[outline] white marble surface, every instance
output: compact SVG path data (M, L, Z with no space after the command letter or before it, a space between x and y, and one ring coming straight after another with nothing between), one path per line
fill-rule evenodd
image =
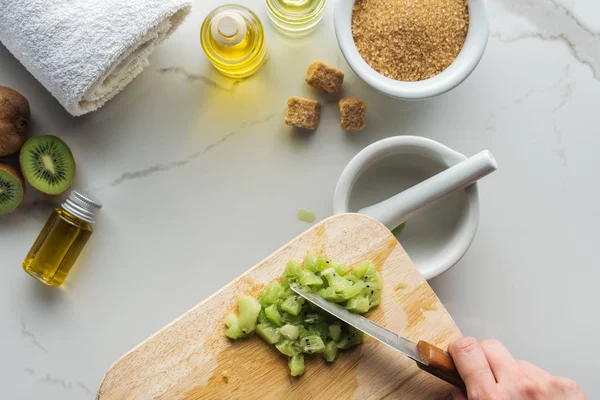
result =
M450 271L430 282L464 333L480 338L495 337L504 340L517 357L528 359L553 373L575 377L591 399L600 397L597 375L600 353L593 338L599 335L597 284L600 274L596 251L600 222L598 149L600 145L600 3L594 0L501 0L491 3L492 33L484 59L471 77L456 90L439 98L415 103L394 102L366 86L348 69L335 43L330 8L318 33L303 42L288 42L265 23L271 59L254 78L234 85L224 83L208 65L197 39L202 18L220 1L195 1L192 17L152 57L152 65L123 92L100 111L80 118L71 117L0 45L0 84L16 88L29 99L33 112L32 134L56 134L68 141L78 161L77 187L90 189L105 205L83 260L63 289L46 288L26 275L19 265L56 201L29 191L25 204L14 214L0 217L0 251L3 277L0 281L0 371L4 399L92 399L105 371L119 356L308 227L294 216L299 207L314 209L320 219L331 215L334 185L345 164L366 145L391 135L416 134L434 139L468 155L483 149L491 150L499 162L500 170L480 183L481 217L479 233L464 259ZM359 134L346 134L339 130L335 105L324 107L322 126L314 135L296 135L282 123L287 96L313 93L301 82L306 65L318 58L333 63L347 72L346 93L366 100L369 106L368 129ZM264 6L260 0L241 1L267 22Z

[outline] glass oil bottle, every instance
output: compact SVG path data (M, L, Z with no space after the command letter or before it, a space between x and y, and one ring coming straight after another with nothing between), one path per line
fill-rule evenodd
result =
M23 267L26 272L43 283L52 286L61 286L93 232L92 225L95 221L96 216L102 206L97 202L74 190L73 190L60 208L55 208L23 263Z
M264 63L266 59L266 51L263 27L259 19L251 10L239 5L225 5L214 10L207 16L201 28L200 38L203 50L215 68L226 76L238 79L247 77L255 73Z
M326 0L265 0L266 5L269 17L273 24L283 35L294 38L298 38L306 36L314 31L317 27L323 16L325 9Z

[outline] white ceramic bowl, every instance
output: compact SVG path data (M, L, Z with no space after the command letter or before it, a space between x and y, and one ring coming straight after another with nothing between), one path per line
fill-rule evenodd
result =
M335 189L333 205L335 214L357 211L362 208L382 201L436 174L441 171L466 159L464 155L430 139L413 136L399 136L381 140L369 146L356 155L345 168ZM479 204L477 183L455 192L419 213L408 221L405 230L398 235L399 240L424 277L430 279L446 271L458 262L468 249L476 233L479 219Z
M428 98L442 94L456 87L468 77L478 64L483 55L489 37L489 21L486 0L468 0L469 18L469 26L467 36L462 49L452 64L445 70L439 74L429 79L415 82L406 82L390 79L377 72L366 63L359 53L355 45L352 33L352 13L354 4L354 0L335 0L334 11L334 18L335 30L339 46L346 60L355 73L368 84L378 90L392 97L407 100L415 100Z

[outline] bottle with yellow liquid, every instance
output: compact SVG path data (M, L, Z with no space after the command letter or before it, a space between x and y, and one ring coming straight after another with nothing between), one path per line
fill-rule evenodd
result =
M43 283L52 286L61 286L93 232L92 225L95 221L96 216L102 206L97 202L73 189L61 207L54 210L23 263L23 267L26 272Z
M306 36L315 31L324 14L325 10L326 0L265 0L266 5L269 18L277 30L287 37L298 38Z
M264 41L264 32L261 22L253 12L245 7L238 5L226 5L213 10L206 18L201 28L200 38L203 50L215 68L224 75L238 79L247 77L253 74L264 64L266 57L266 49Z

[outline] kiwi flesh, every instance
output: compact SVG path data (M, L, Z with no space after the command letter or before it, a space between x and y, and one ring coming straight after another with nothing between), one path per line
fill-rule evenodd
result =
M381 276L375 265L369 262L363 262L352 267L328 259L322 255L307 254L302 263L293 260L288 262L280 279L270 282L256 299L250 296L243 296L238 299L239 316L233 312L225 318L226 336L232 339L246 338L254 332L266 342L276 348L280 353L289 358L288 363L291 376L300 376L305 372L304 356L319 354L328 362L334 362L341 350L348 349L361 343L364 336L361 332L325 312L292 291L292 285L297 285L330 301L338 303L353 312L362 314L380 303L382 285Z
M17 208L22 202L24 195L24 191L23 181L16 170L10 166L5 164L0 164L0 214L10 212Z
M75 162L71 150L62 140L55 136L48 135L46 136L38 136L30 138L22 147L20 155L20 165L25 178L34 188L46 194L55 195L63 193L72 185L75 174Z

